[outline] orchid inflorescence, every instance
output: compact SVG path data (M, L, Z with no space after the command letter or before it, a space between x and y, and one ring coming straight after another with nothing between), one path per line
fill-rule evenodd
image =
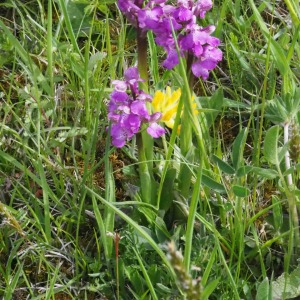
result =
M164 68L171 69L176 66L179 62L178 54L176 48L176 43L173 37L173 31L176 35L181 57L187 54L193 55L194 59L191 68L193 74L198 77L202 77L204 80L208 78L209 71L215 68L218 62L222 60L222 54L221 50L217 48L221 41L217 38L210 35L215 31L215 26L211 25L204 28L197 24L197 17L204 18L207 11L212 8L212 4L211 0L177 0L175 6L166 0L150 0L146 3L142 0L118 0L118 5L120 9L131 23L135 26L140 28L144 34L151 29L155 36L155 42L166 50L167 56L162 64Z
M127 140L130 140L135 134L139 132L143 123L148 123L147 131L152 137L157 138L165 133L165 129L156 123L161 117L161 113L157 112L150 115L145 102L152 102L152 97L141 90L138 87L139 82L143 81L140 77L137 67L131 67L124 72L125 81L117 80L112 81L114 89L110 96L109 109L108 117L112 123L111 130L112 144L119 148L124 146Z

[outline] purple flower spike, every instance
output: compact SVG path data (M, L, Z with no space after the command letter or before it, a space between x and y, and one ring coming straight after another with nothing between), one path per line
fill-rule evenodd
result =
M139 27L145 34L148 30L152 30L155 37L155 41L158 45L163 47L167 53L167 57L162 64L166 69L171 69L179 63L178 57L173 36L173 31L177 34L180 51L180 55L184 56L188 54L194 56L195 60L192 69L193 75L207 79L210 70L216 67L216 65L222 58L218 49L220 42L218 38L211 36L216 28L212 25L203 28L197 24L197 18L204 18L207 11L212 8L212 0L180 0L176 1L160 0L150 0L146 1L140 0L118 0L118 4L120 9L134 26ZM138 94L137 85L138 78L134 75L135 84L130 86L130 90ZM215 48L213 55L207 54L207 47ZM130 81L127 77L125 74L126 81Z

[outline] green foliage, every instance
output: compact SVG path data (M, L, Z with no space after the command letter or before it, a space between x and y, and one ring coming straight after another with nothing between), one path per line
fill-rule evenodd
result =
M264 155L268 162L273 163L271 164L279 165L279 159L278 148L279 130L279 126L274 126L270 128L266 133L264 144Z
M298 131L300 127L299 49L299 8L295 0L286 0L284 10L279 2L214 1L214 8L201 23L204 27L207 22L217 25L215 34L222 40L223 61L205 83L196 77L191 88L184 57L175 70L167 71L160 66L165 54L150 32L147 36L149 49L148 54L149 93L153 94L157 88L164 89L168 84L173 89L182 88L180 107L174 126L163 138L148 142L146 149L145 177L140 178L138 171L142 160L137 151L138 140L134 140L120 151L111 147L107 117L107 106L112 80L121 79L123 70L137 63L135 31L127 25L114 0L7 1L0 4L0 275L0 298L9 299L195 299L287 299L299 297L299 222L298 218L300 169L298 156L288 155L299 148ZM143 197L143 185L149 185L148 204ZM194 98L198 114L193 113ZM286 141L286 132L293 134ZM173 248L167 247L172 240Z
M300 294L299 284L300 276L300 269L299 265L296 269L289 274L285 274L285 273L280 276L274 281L273 280L272 285L273 299L292 299L299 296Z

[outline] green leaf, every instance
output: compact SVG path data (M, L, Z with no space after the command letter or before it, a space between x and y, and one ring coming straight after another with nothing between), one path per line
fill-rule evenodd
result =
M224 97L223 93L223 89L219 88L213 95L208 102L208 108L215 112L207 113L205 113L207 124L208 129L214 122L218 114L222 109Z
M242 167L241 167L237 170L236 175L238 177L242 177L246 175L251 172L266 179L273 179L277 177L278 177L278 173L276 170L250 166L244 166Z
M266 277L259 285L257 291L256 298L254 299L259 300L266 300L271 299L269 293L270 290L269 285L269 279Z
M298 264L298 267L290 274L283 273L283 274L274 281L272 282L273 298L274 300L287 299L291 299L300 296L300 284L299 286L300 278L300 267Z
M85 35L89 30L91 25L90 24L92 21L92 16L85 13L85 9L88 5L84 4L71 1L69 1L67 5L67 12L74 32L76 36L85 36Z
M210 274L215 262L215 259L217 251L217 247L215 246L211 254L207 265L203 274L201 282L203 286L206 286L206 284Z
M235 172L234 168L227 163L225 162L215 155L213 155L213 160L224 173L229 174L231 175L235 173Z
M96 52L96 53L91 55L88 63L88 69L89 71L93 71L94 68L97 67L98 63L102 61L107 55L107 53L105 52Z
M173 195L174 187L174 183L176 176L176 169L172 168L170 168L166 173L165 179L163 185L162 191L161 194L160 209L165 211L166 212L171 206L173 202L174 198L174 193Z
M23 269L23 263L18 263L19 265L17 270L14 274L14 277L11 273L9 280L10 283L5 290L5 292L3 300L8 300L12 299L13 295L14 295L14 291L16 288L21 277L21 273Z
M217 182L209 176L208 176L204 174L202 176L202 183L213 190L220 193L225 193L226 191L225 187L221 184Z
M265 157L268 162L277 165L279 165L278 152L278 147L279 127L278 125L271 127L266 133L265 137L264 146L263 152Z
M273 221L274 229L277 231L279 231L283 223L282 205L281 201L280 200L277 196L272 196L272 204L276 204L273 207Z
M240 167L243 157L242 157L245 144L247 136L247 128L244 128L238 135L233 144L232 155L233 167L234 165L235 170L236 170Z
M162 243L166 242L167 238L169 240L171 237L169 233L165 223L163 219L157 216L154 223L155 225L155 230L156 236L159 242Z
M289 149L290 144L289 143L285 143L287 144L283 145L283 147L279 147L278 150L278 160L280 164L281 162L284 158L286 153Z
M208 298L215 289L216 288L218 284L220 279L216 279L212 281L206 286L201 294L201 299L204 300L208 299Z
M223 101L223 107L225 108L229 108L244 109L250 111L254 109L255 110L257 109L257 105L250 105L246 103L240 102L235 101L228 98L224 98Z
M248 188L241 186L237 185L233 185L232 188L233 193L238 197L243 197L241 198L249 196L250 192Z

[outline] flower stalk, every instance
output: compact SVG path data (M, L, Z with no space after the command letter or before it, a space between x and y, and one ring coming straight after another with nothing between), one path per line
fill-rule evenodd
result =
M153 177L153 139L143 131L137 135L137 142L139 162L139 172L141 183L141 187L142 199L147 203L155 204L153 195L155 195ZM138 26L137 31L137 46L138 68L140 75L143 80L140 84L141 89L148 93L148 72L147 49L147 37ZM147 107L149 111L149 104Z

